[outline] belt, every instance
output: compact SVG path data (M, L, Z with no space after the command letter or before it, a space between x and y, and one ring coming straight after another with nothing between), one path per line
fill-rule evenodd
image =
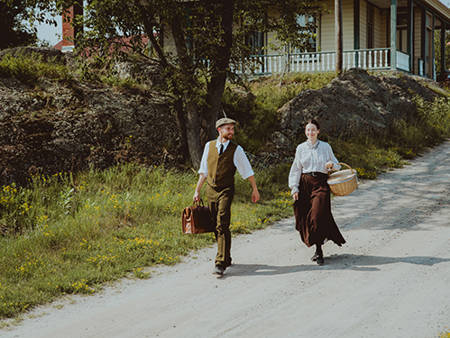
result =
M303 174L315 177L324 176L328 176L327 174L320 172L304 172Z

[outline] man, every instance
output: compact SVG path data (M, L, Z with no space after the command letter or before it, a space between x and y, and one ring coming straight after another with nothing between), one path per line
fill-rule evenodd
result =
M242 148L231 141L233 137L236 121L228 118L223 118L216 121L216 126L219 136L216 140L208 142L205 146L199 170L199 178L193 198L197 202L200 198L200 192L205 180L207 184L206 194L213 219L216 223L216 230L215 232L218 245L218 249L215 264L214 273L218 275L222 275L227 267L231 265L231 258L230 254L231 244L230 222L231 214L231 205L234 194L234 175L237 169L243 179L248 179L252 187L252 202L256 203L260 198L252 168L249 161Z

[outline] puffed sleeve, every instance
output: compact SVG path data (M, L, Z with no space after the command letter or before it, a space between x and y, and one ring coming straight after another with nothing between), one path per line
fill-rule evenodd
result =
M296 152L295 157L290 169L289 177L288 181L289 187L291 190L291 196L295 193L299 192L299 184L303 166L302 166L300 158L300 147L298 146L296 150Z
M328 144L327 143L328 147L328 161L334 162L333 163L333 168L334 170L338 170L342 167L341 166L336 158L330 145Z

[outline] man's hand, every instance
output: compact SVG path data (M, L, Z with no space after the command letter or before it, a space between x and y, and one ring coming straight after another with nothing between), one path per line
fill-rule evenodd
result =
M253 189L252 194L252 202L255 203L259 201L260 197L260 195L258 189Z
M195 189L195 194L194 192L193 200L194 202L198 202L200 199L200 192L203 185L206 180L206 176L204 174L200 174L199 177L199 179L197 185Z
M299 196L299 193L297 192L292 195L292 196L295 201L298 200Z

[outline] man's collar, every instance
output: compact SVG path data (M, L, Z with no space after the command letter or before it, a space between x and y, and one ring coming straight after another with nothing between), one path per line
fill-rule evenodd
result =
M216 147L219 148L221 143L220 143L219 138L217 138L216 143ZM230 140L225 141L227 142L222 143L224 146L224 147L227 146L230 141Z

